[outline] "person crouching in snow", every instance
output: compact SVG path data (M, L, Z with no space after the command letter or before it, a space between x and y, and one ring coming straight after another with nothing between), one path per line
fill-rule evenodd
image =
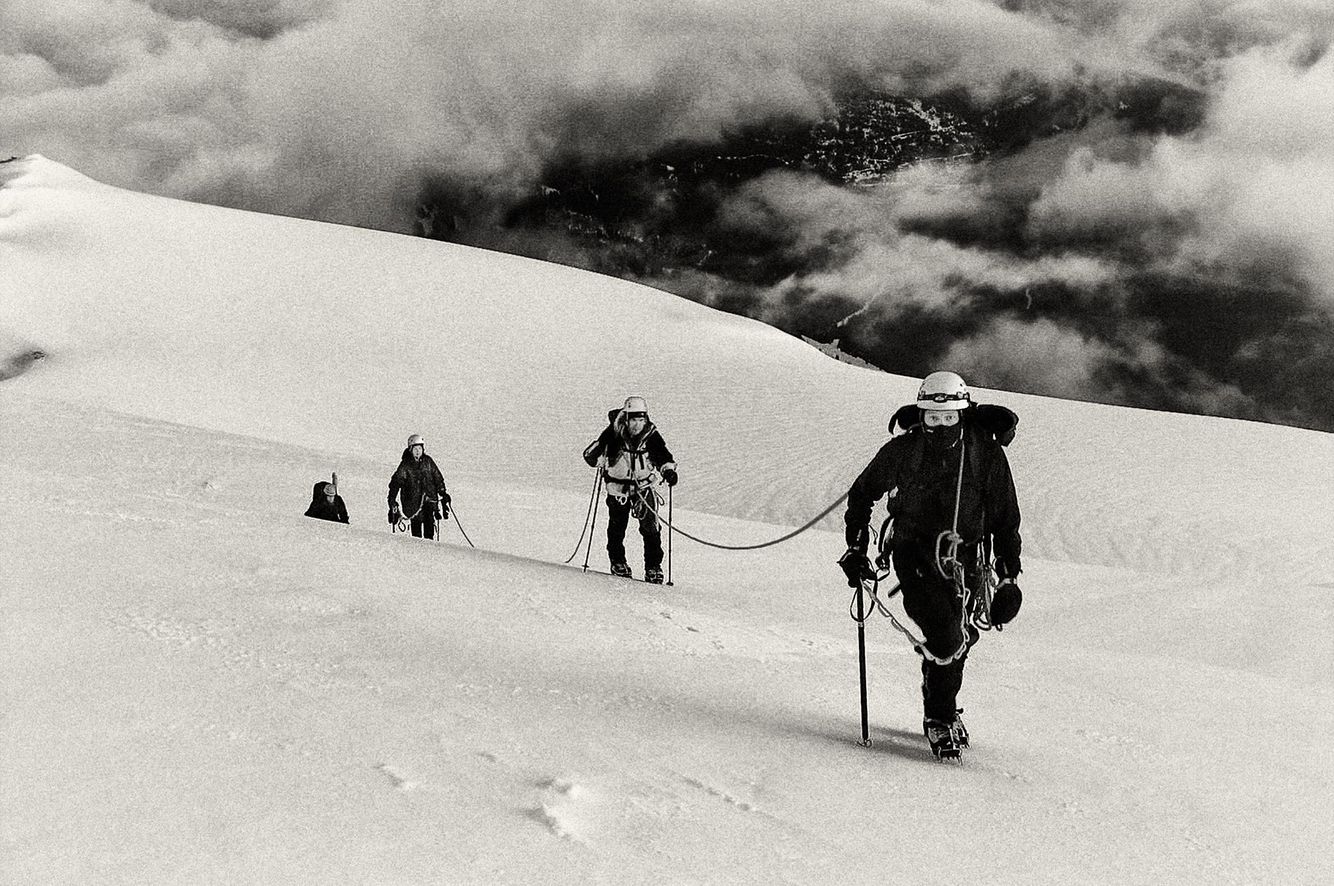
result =
M388 523L397 526L404 520L409 524L413 537L437 539L437 521L448 519L450 499L443 476L433 459L424 452L424 438L417 433L409 437L400 464L390 479L388 491Z
M337 488L333 483L321 481L314 484L311 504L303 516L324 520L349 524L349 517L343 499L337 493Z
M649 418L646 402L641 396L630 396L620 410L614 409L608 414L610 424L582 453L586 463L603 471L607 488L606 504L608 509L607 547L612 575L629 577L633 574L626 560L624 537L631 515L638 520L644 548L645 582L663 583L662 561L664 555L659 524L652 498L657 495L655 472L670 486L674 486L678 479L675 462L662 436Z
M922 381L914 410L907 406L895 416L912 413L907 432L889 439L854 482L849 492L845 517L847 550L838 562L852 587L875 577L866 554L873 505L887 494L889 513L893 520L889 554L901 587L904 610L922 631L923 729L936 757L958 758L968 739L956 704L968 651L980 636L964 606L980 589L987 564L982 556L989 536L999 582L987 616L991 625L1004 625L1017 615L1022 597L1015 580L1021 570L1020 512L1008 459L1002 447L1013 435L1014 414L1002 407L973 405L965 380L953 372L933 372ZM990 415L1007 415L1012 423L998 436ZM965 589L955 585L953 562L962 566Z

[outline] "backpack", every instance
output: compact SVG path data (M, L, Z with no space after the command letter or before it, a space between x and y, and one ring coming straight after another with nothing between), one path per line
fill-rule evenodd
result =
M1006 447L1014 440L1019 419L1016 413L1006 407L990 404L975 404L970 409L973 424L997 441L1002 447ZM904 432L920 423L920 410L916 403L910 403L899 408L893 415L887 427L892 436Z

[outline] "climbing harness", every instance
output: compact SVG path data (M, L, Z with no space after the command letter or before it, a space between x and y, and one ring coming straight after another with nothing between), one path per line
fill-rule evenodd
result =
M400 518L393 524L390 530L407 534L410 530L411 522L421 514L427 503L427 494L423 493L421 500L417 509L412 515L408 516L400 512ZM433 528L433 540L439 540L440 524L442 520L435 520ZM461 525L457 523L457 512L450 509L455 515L455 521L464 537L471 547L475 547L468 538ZM433 506L441 500L437 498L430 501Z
M656 470L645 477L625 480L614 478L608 478L608 495L622 505L629 504L631 517L641 521L650 510L657 516L657 505L661 505L664 501L663 497L657 492L656 487L659 482L659 476ZM625 492L613 492L610 487L613 482L625 488Z

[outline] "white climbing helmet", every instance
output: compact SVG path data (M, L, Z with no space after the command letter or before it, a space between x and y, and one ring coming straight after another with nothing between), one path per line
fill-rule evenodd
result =
M624 414L628 417L634 415L641 414L647 417L648 411L646 400L642 397L638 396L631 396L626 399L623 409Z
M923 378L917 397L917 407L926 410L962 410L972 404L969 390L962 377L951 371L936 371Z
M425 440L421 434L411 434L407 442L407 447L410 448L415 445L422 445L424 450Z

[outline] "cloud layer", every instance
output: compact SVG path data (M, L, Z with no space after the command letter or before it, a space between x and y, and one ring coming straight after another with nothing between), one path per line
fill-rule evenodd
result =
M780 324L797 314L827 313L845 340L901 349L904 371L929 358L963 365L986 381L1069 395L1140 402L1157 390L1163 405L1312 422L1311 416L1255 394L1274 373L1334 369L1327 322L1334 313L1334 113L1333 12L1324 0L853 0L766 2L555 0L551 3L330 0L57 0L0 5L0 146L9 154L42 153L104 181L164 195L405 232L424 186L447 187L498 213L535 186L548 164L636 158L679 140L709 143L750 124L777 119L816 120L849 84L917 94L964 93L983 102L1046 86L1171 82L1205 96L1202 124L1182 132L1142 131L1131 121L1101 123L978 167L917 168L870 192L851 192L806 178L776 175L751 185L725 208L723 226L784 231L789 254L807 270L747 296L751 311ZM673 283L707 300L720 283L700 277ZM1189 325L1224 318L1201 326L1218 341L1191 344ZM915 353L885 341L917 334ZM1314 406L1334 427L1334 401Z
M926 91L958 86L985 95L1017 78L1055 82L1092 69L1112 77L1128 63L1102 35L1061 24L1056 16L1011 11L981 0L837 0L828 4L685 2L628 4L603 0L556 0L552 3L337 0L110 0L60 0L47 4L10 4L0 11L0 138L13 153L41 152L99 178L150 191L361 224L393 224L393 203L427 171L502 187L528 185L551 158L635 156L680 138L707 141L743 125L779 117L811 119L830 109L833 91L850 82Z
M966 370L983 383L1060 395L1283 421L1334 429L1334 403L1323 381L1334 368L1334 152L1334 56L1307 32L1214 61L1203 123L1185 134L1140 133L1128 122L1108 121L980 166L918 167L871 191L852 191L786 173L757 181L734 200L723 220L737 236L776 231L803 271L752 295L759 316L789 329L840 313L832 327L855 352L921 372L942 364ZM912 341L911 354L895 342Z

